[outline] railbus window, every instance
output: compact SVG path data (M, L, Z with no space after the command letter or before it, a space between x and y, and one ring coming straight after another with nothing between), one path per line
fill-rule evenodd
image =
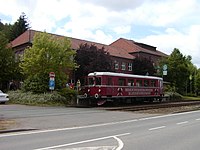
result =
M118 82L119 86L125 86L125 79L121 78L119 78Z
M94 85L94 81L93 78L88 78L88 85Z
M155 80L151 80L150 83L151 88L152 87L156 87L156 81Z
M128 86L134 86L134 80L132 79L128 79Z
M142 85L142 80L141 79L137 79L136 82L136 86L141 87Z
M101 85L101 77L95 77L96 86L97 85Z
M147 87L149 86L149 80L144 80L144 86Z

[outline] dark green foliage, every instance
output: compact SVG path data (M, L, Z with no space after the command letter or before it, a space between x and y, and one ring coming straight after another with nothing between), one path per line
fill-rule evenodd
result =
M9 42L13 40L23 33L27 30L29 29L29 24L26 17L25 13L22 13L17 21L13 24L8 24L6 23L4 24L0 22L0 31L2 31L7 39L9 40Z
M154 75L156 73L155 69L153 65L153 62L145 58L135 58L133 61L133 74L142 75Z
M111 59L109 54L103 47L100 49L96 47L98 46L85 44L84 45L80 45L80 47L77 51L77 53L75 59L79 67L76 71L76 81L77 79L81 79L85 76L89 74L87 73L98 71L112 71L111 68Z
M32 76L30 76L24 81L22 89L24 90L22 91L31 91L35 93L40 93L47 92L49 87L48 88L49 77L48 79L48 74L35 74Z
M61 96L65 97L68 103L70 102L70 104L73 104L75 102L77 94L77 91L73 89L68 88L64 88L58 91Z
M189 81L189 76L192 74L194 66L193 65L191 62L191 56L185 56L179 51L180 50L175 48L174 50L168 58L164 60L162 60L161 64L160 62L160 66L163 66L163 64L167 64L168 68L167 72L167 76L163 76L164 80L169 82L172 84L170 85L175 87L175 91L181 94L186 94L188 89ZM160 72L162 76L162 67L161 68Z
M11 79L13 79L14 75L14 71L16 66L14 59L14 54L11 48L8 47L8 41L3 33L0 30L0 89L6 89L8 84Z
M13 40L29 28L29 24L28 24L24 13L19 18L13 25L9 24L0 22L0 71L0 89L6 90L7 88L8 90L9 81L14 80L18 80L18 81L22 80L23 77L21 73L20 74L19 62L15 62L14 53L12 49L10 48L9 47L9 42Z
M29 24L27 20L26 15L23 13L22 13L19 18L14 24L12 28L12 36L13 36L11 40L10 38L11 42L13 40L23 33L27 30L29 29Z

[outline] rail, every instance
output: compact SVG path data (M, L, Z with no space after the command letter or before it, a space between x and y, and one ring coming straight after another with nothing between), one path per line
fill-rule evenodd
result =
M105 108L106 110L115 111L119 110L124 111L135 111L146 110L155 109L164 108L179 107L185 106L200 105L200 101L189 101L183 102L185 101L182 101L178 102L168 102L162 103L146 104L139 105L129 106L115 107L109 108Z

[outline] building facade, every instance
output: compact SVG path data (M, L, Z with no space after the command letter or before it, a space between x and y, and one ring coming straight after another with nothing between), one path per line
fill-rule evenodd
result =
M132 74L134 68L133 65L133 61L136 57L139 58L146 58L150 60L155 63L157 63L161 58L166 57L167 57L167 55L155 49L157 48L146 44L136 42L132 40L121 38L108 45L103 44L84 40L68 37L71 42L71 45L73 50L77 50L81 44L95 45L98 48L102 48L103 46L105 50L108 51L111 57L112 65L113 69L115 72ZM15 53L15 57L17 60L21 56L23 56L24 51L28 46L32 46L33 36L34 38L35 33L39 32L40 31L32 30L27 30L22 34L14 40L11 43L13 49ZM53 34L50 35L52 35L60 38L64 38L64 36L57 35Z

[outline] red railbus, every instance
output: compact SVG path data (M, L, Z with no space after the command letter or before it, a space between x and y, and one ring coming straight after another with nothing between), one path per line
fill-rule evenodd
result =
M81 98L85 100L84 101L88 100L90 103L97 104L102 104L107 101L120 102L131 102L137 100L145 100L152 101L156 99L161 101L164 94L163 91L163 79L159 77L151 76L134 75L121 73L105 72L92 72L94 73L89 73L87 77L86 78L85 84L81 87L81 92L85 95Z

